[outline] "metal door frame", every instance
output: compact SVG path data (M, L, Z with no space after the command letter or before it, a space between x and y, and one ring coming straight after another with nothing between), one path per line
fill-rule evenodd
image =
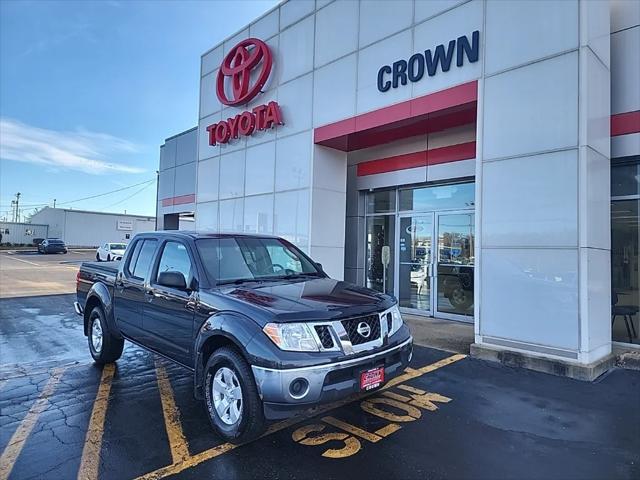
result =
M431 217L432 224L431 227L431 247L430 262L427 266L430 279L429 304L430 308L428 310L408 307L400 307L401 312L416 315L433 317L435 313L434 302L437 297L434 296L435 276L435 250L434 251L436 229L435 225L436 219L436 212L432 211L428 212L405 212L396 214L395 237L395 246L396 254L394 260L394 276L395 280L394 287L394 295L399 301L400 277L400 228L402 218L425 217Z
M470 214L474 216L474 225L473 234L475 238L475 209L464 209L462 210L443 210L434 212L434 224L433 228L434 236L434 240L432 244L434 248L434 253L432 263L433 280L432 295L432 312L434 317L459 321L474 324L474 315L464 315L438 311L438 306L437 302L438 296L438 266L439 262L438 258L439 226L439 216L451 215ZM474 284L474 304L477 300L475 294L475 281ZM476 267L474 262L474 273Z

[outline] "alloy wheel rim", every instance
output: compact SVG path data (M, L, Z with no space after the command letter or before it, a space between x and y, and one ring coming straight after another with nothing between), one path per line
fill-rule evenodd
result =
M242 390L236 374L230 369L226 367L222 367L215 373L211 388L213 401L216 412L221 421L228 425L235 425L239 420L242 412L243 404Z
M91 339L92 345L95 351L99 353L101 352L103 340L103 333L101 325L99 319L95 318L92 325L91 334Z

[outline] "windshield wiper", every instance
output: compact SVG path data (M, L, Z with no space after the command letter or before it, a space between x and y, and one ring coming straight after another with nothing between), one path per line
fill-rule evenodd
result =
M239 285L245 283L251 283L253 282L262 283L262 279L248 278L241 278L237 279L234 279L221 281L217 282L217 285L230 285L228 284Z

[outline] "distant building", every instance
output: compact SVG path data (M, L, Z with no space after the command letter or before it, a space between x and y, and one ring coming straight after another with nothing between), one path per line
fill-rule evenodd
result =
M155 230L155 217L151 216L132 215L45 207L44 209L34 214L31 218L32 223L37 224L48 225L47 237L52 238L61 238L67 245L77 247L96 247L106 242L127 242L137 233Z
M0 222L0 244L6 244L19 245L23 244L28 245L32 245L35 239L47 238L48 234L48 225L18 222Z

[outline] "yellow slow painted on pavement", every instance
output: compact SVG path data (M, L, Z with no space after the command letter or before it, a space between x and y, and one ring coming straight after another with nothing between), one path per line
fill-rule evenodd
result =
M27 438L33 429L41 413L45 411L49 403L49 398L53 393L63 374L65 368L57 368L52 371L52 374L38 398L33 404L9 441L5 449L0 457L0 480L6 480L10 475L16 460L20 454Z
M140 476L137 480L154 480L177 474L183 471L224 454L241 446L236 444L225 443L188 457L183 460ZM464 354L456 354L418 369L407 368L403 374L392 379L380 389L370 394L379 393L395 386L466 358ZM339 434L345 443L345 449L339 449L328 454L335 456L329 458L341 458L347 453L352 456L360 447L360 442L352 436L347 434ZM304 418L296 417L273 424L262 437L272 434L304 421ZM320 415L324 413L353 402L353 399L347 399L318 408L314 411L314 415ZM392 423L374 433L381 437L386 436L400 429L399 425ZM324 428L323 424L313 424L316 428L320 425ZM393 402L393 399L384 399ZM410 413L416 413L412 409ZM418 410L418 417L421 415ZM406 408L406 404L401 404Z
M83 449L81 462L77 477L80 480L97 480L99 472L100 462L100 456L105 419L108 405L108 400L115 371L115 364L111 363L104 366L98 391L93 407Z
M156 374L161 400L166 430L169 440L173 463L177 463L186 459L190 456L189 451L188 444L183 432L180 420L180 415L176 405L172 388L165 368L156 357L155 366L156 364Z

